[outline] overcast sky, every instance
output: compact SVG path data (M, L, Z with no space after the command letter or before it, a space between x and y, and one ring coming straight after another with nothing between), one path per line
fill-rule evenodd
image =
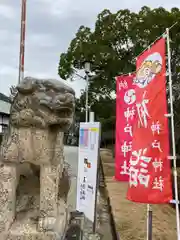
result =
M173 7L180 7L180 0L128 0L130 1L124 0L27 0L27 26L25 58L25 76L58 78L57 71L60 53L66 51L67 48L71 40L74 36L80 25L92 27L95 22L97 14L106 8L114 12L120 9L128 8L135 11L139 10L142 6L146 5L152 7L157 7L162 6L169 9ZM20 27L21 0L0 0L0 92L7 94L9 94L9 87L16 84L18 80L19 49ZM71 84L78 94L85 84L81 81L76 81Z

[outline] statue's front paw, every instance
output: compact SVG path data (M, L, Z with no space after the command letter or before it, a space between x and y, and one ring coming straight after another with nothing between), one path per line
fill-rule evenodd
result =
M41 231L51 231L55 229L56 219L55 217L46 217L44 218L39 218L38 227L40 232Z

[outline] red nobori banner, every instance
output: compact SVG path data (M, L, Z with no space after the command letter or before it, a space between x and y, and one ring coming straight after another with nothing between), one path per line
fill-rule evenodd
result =
M132 201L144 203L164 203L169 202L172 198L171 170L170 165L170 160L168 159L169 153L169 143L168 120L165 116L167 113L166 86L165 82L166 78L165 43L165 39L161 37L152 47L137 58L137 69L135 82L138 87L136 89L136 109L137 113L133 128L133 133L132 152L130 160L130 166L129 170L130 174L127 198Z
M131 76L123 75L125 76L120 76L116 77L116 133L115 156L115 179L119 181L129 181L129 162L131 154L132 146L132 141L133 133L132 126L135 115L135 103L136 99L135 92L133 82L135 75L129 75Z

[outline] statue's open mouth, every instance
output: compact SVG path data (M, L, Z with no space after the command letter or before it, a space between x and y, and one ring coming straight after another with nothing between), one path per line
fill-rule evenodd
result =
M60 107L56 110L54 111L58 113L57 114L62 118L64 117L65 118L71 117L73 113L74 109L73 111L73 108L64 107Z
M48 104L44 102L40 105L44 107L43 108L39 108L38 111L41 117L41 118L45 119L49 126L60 125L69 123L70 119L71 120L74 113L74 109L75 107L73 102L71 101L62 103L60 105L59 102L53 102L50 104L49 102Z
M72 101L66 102L58 102L60 101L55 102L51 101L53 102L47 102L41 101L41 106L45 107L48 111L48 109L50 110L49 114L56 114L57 116L64 117L71 117L72 113L74 112L74 107L75 107L73 102Z

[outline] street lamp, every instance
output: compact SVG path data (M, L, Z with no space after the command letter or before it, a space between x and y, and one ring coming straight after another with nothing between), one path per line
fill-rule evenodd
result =
M84 77L80 75L76 72L78 70L74 69L72 70L74 70L74 74L79 77L86 81L86 85L85 90L86 95L85 112L86 113L85 116L85 121L88 122L88 114L90 110L91 106L88 106L89 102L88 100L89 86L89 81L91 78L91 81L98 77L99 75L100 77L101 72L97 73L99 74L93 75L90 76L91 68L91 63L87 61L85 61L84 64L85 75ZM92 113L91 116L89 120L90 120L94 119L94 115ZM81 93L82 93L85 91L81 89ZM85 108L81 108L81 111L85 110L83 109Z
M85 73L88 74L89 74L91 70L90 67L90 62L86 62L84 63Z
M89 80L90 66L90 62L87 62L87 60L84 64L85 71L86 75L86 102L85 106L86 112L86 116L85 121L88 122L88 90Z

